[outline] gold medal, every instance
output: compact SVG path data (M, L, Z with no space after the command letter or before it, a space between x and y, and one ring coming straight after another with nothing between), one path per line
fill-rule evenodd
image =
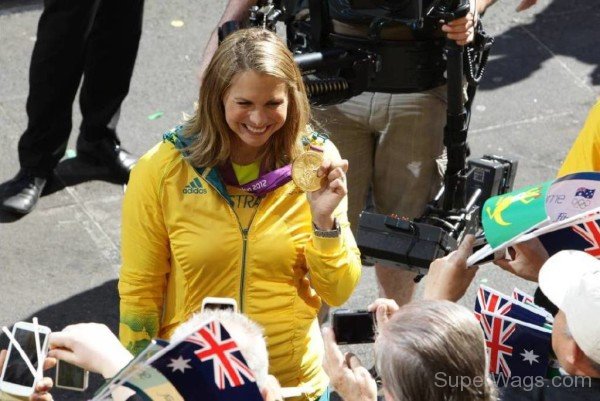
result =
M322 152L308 151L301 154L293 161L291 174L294 182L302 191L310 192L318 190L322 187L324 177L318 177L317 174L318 170L322 164L324 159Z

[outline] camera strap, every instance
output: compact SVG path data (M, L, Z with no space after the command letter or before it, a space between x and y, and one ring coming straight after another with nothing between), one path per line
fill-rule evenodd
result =
M491 48L494 42L494 38L485 32L481 20L479 20L475 28L475 36L472 44L465 47L464 63L463 67L468 85L467 88L467 101L464 107L470 111L477 87L479 84L485 70Z
M328 3L320 0L309 0L309 7L311 22L310 26L311 36L311 46L313 50L319 51L323 46L329 32L329 24L330 22L328 10Z

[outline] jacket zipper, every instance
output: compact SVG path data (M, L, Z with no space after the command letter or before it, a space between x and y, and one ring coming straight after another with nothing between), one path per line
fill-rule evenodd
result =
M254 219L254 218L258 212L258 208L260 208L260 202L257 208L249 223L248 228L244 229L233 207L225 197L218 190L209 180L205 179L205 180L219 195L229 206L233 213L236 218L240 232L242 235L243 244L242 245L242 256L241 277L239 299L240 299L239 310L240 314L244 312L244 300L245 278L246 256L247 251L247 247L248 233Z
M243 246L242 247L242 267L241 271L240 292L239 296L240 300L240 305L239 310L242 314L244 310L244 299L245 277L246 256L247 250L247 244L248 234L249 228L240 230L242 231Z
M240 292L239 296L240 300L239 312L244 313L244 299L245 281L246 259L247 250L248 234L254 218L258 212L258 208L260 208L260 202L254 214L250 220L247 228L243 230L236 213L236 217L242 234L243 243L242 250L242 267L241 271Z

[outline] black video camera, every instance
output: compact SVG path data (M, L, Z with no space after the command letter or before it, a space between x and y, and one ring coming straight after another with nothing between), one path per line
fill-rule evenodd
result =
M425 212L421 217L411 221L407 218L363 212L360 217L357 241L364 263L370 265L379 262L385 265L411 270L423 275L427 273L430 263L434 260L444 256L456 248L466 234L481 234L479 214L485 199L508 192L512 189L518 165L517 161L496 156L486 155L481 158L469 160L466 181L466 189L470 199L464 209L449 212L439 208L443 191L440 191L434 200L428 204ZM478 246L484 245L480 240Z

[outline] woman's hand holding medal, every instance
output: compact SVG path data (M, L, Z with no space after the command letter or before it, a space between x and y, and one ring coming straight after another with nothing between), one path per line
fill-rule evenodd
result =
M334 227L334 212L342 200L347 194L347 185L346 174L348 167L348 161L344 159L340 159L334 160L324 159L316 172L317 177L321 178L321 187L315 191L307 192L307 196L311 209L313 223L319 230L332 230Z

